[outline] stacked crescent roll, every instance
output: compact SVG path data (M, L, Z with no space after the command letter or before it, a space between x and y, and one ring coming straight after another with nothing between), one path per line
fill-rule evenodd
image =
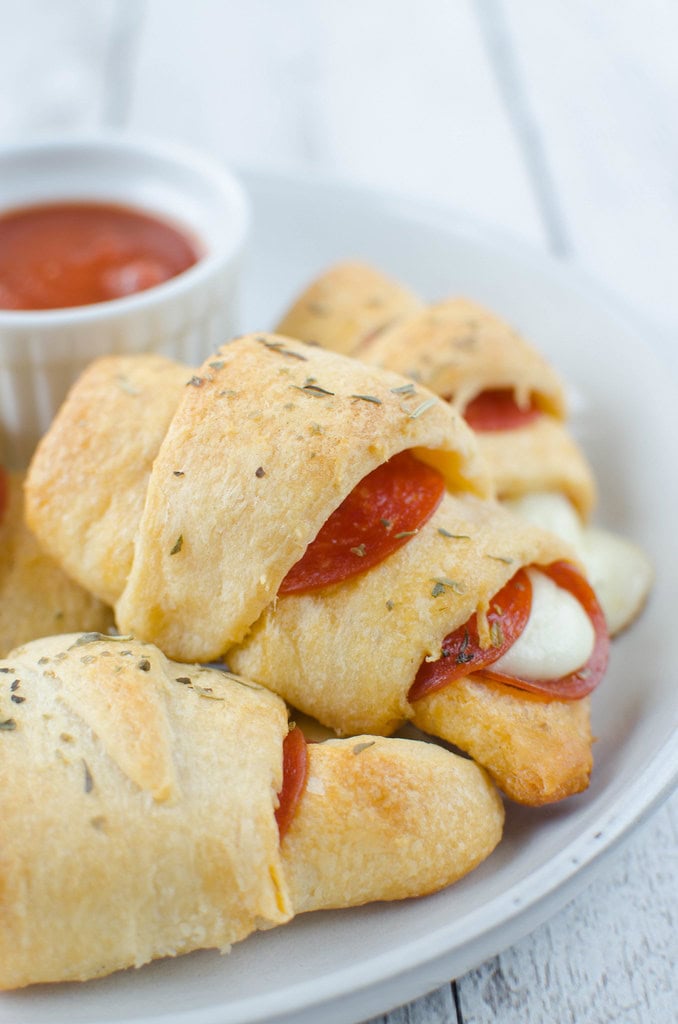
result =
M651 587L653 572L644 554L635 544L588 523L597 497L594 476L585 455L568 430L565 390L560 377L537 350L500 318L478 304L461 297L426 306L405 287L369 265L344 262L329 269L308 286L280 321L277 331L354 356L371 365L389 368L427 387L451 403L476 430L479 447L493 481L497 497L522 517L558 533L576 548L603 607L611 634L616 634L636 617Z
M306 785L284 834L275 810L285 792L288 716L284 703L269 692L221 671L171 662L153 645L91 632L38 640L15 650L0 665L0 783L4 797L0 828L0 990L48 981L85 980L162 957L213 947L224 950L253 931L283 923L299 912L423 894L452 883L487 856L501 837L504 808L484 772L469 761L430 744L369 737L311 745L306 749Z
M496 788L520 803L536 807L585 790L592 766L589 694L605 672L609 634L631 621L650 585L643 555L608 537L604 558L586 522L595 501L594 475L566 428L563 384L542 357L498 319L465 299L426 306L412 292L368 266L343 263L312 283L273 333L237 337L195 370L156 355L110 356L93 363L78 380L33 458L25 484L25 524L15 480L3 528L19 538L16 574L27 596L45 590L30 621L34 637L49 631L56 590L72 603L61 628L82 630L18 645L0 665L0 781L5 797L0 825L0 990L44 981L85 979L199 948L226 948L255 930L281 924L299 912L428 894L460 878L489 855L501 838L504 810ZM342 737L309 745L288 718L288 704ZM634 597L618 603L611 563L635 572ZM416 742L391 736L407 722L429 735ZM587 578L591 566L602 570L595 581L604 613ZM104 636L113 616L117 635Z
M476 617L484 647L494 644L486 617L492 600L522 567L547 568L562 561L577 562L569 546L556 536L521 522L489 498L490 486L472 432L449 405L397 375L305 344L271 335L251 335L226 345L195 373L159 357L109 358L95 363L77 383L35 455L27 483L28 520L46 548L80 584L114 606L119 629L155 643L178 661L207 661L224 656L233 669L265 685L339 733L390 734L407 718L472 755L513 799L536 805L576 793L587 786L592 760L588 698L543 700L472 674L412 702L410 690L422 663L442 658L444 638ZM280 587L333 513L369 474L406 450L442 477L444 494L432 515L380 563L361 571L361 544L355 548L356 575L305 593L285 593Z

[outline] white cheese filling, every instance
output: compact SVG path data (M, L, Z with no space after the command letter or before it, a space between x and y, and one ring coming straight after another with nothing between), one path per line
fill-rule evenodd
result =
M571 544L575 552L586 568L588 578L595 592L605 616L610 634L614 635L630 623L642 607L653 581L653 569L643 551L627 539L596 527L582 525L573 506L563 494L552 492L538 492L502 502L520 517L556 534Z
M558 679L575 671L587 662L594 648L595 633L591 620L578 600L566 590L560 587L542 572L529 568L527 572L532 585L532 608L524 631L508 651L489 667L493 670L531 680Z

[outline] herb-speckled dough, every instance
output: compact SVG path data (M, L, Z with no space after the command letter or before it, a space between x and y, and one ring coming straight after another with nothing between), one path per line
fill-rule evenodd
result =
M0 823L0 874L3 896L0 923L0 988L51 980L81 980L160 957L212 946L225 948L262 924L274 925L291 917L292 908L284 881L274 809L282 778L281 745L288 728L284 703L266 691L245 687L215 671L171 663L152 645L85 634L39 640L14 651L0 667L0 778L4 807Z
M352 580L314 593L283 596L268 607L241 645L231 649L228 656L231 667L279 692L289 702L342 734L362 732L389 734L407 719L460 747L489 769L498 785L520 803L541 804L579 791L587 786L592 763L588 700L545 702L513 690L507 697L495 687L474 681L474 699L458 699L467 683L462 680L442 689L435 700L437 708L449 707L450 713L424 717L432 697L409 704L407 695L423 659L439 657L444 636L487 608L490 600L521 566L545 564L564 558L572 560L570 549L560 539L515 518L498 505L466 495L446 495L437 511L414 538L379 565ZM503 761L495 753L496 719L504 719L505 749ZM487 746L483 744L483 721L488 720Z
M486 774L471 762L426 743L365 737L310 746L307 785L286 836L280 844L274 813L282 780L282 745L288 726L285 704L268 691L218 671L168 661L154 645L96 634L76 634L37 641L16 650L0 666L0 785L4 796L0 827L0 990L46 981L85 980L158 958L216 946L223 950L256 929L282 924L296 912L421 895L451 884L489 855L501 837L504 808Z
M490 487L472 433L460 417L423 388L418 390L398 376L310 346L269 335L254 335L232 341L210 359L184 385L171 422L167 424L170 400L159 398L151 376L155 367L169 375L167 365L138 357L145 383L140 385L128 359L123 362L126 386L121 388L114 359L86 370L39 447L28 475L28 518L44 544L96 593L114 598L119 628L157 643L169 655L186 661L215 659L243 637L277 593L280 584L332 512L364 476L398 452L411 448L441 471L448 486L487 495ZM139 439L123 450L118 424L126 423L125 434L145 431L147 421L152 421L141 459ZM128 481L129 496L120 498L120 474ZM130 565L130 537L135 537Z
M152 641L177 659L206 661L225 653L233 666L341 733L393 731L400 722L424 711L410 706L406 696L422 659L438 655L443 638L486 604L521 565L573 557L564 543L468 492L485 488L471 433L449 406L396 376L314 348L267 334L237 339L211 358L197 374L157 357L113 358L96 362L80 379L39 449L29 474L29 513L41 540L94 593L112 593L120 628ZM365 574L315 594L277 598L278 586L330 513L361 478L395 452L413 446L445 473L448 486L455 490L415 538ZM538 703L516 692L515 705L530 707L549 743L534 746L532 762L508 760L492 769L499 784L516 799L539 804L584 787L591 767L588 701L560 710L562 702ZM478 706L448 698L457 713L446 717L442 737L460 744L480 706L491 716L495 692L486 687ZM545 757L558 767L547 785L521 784L536 776ZM433 597L437 577L460 581L463 594L447 587ZM438 529L472 538L453 542ZM474 744L474 755L483 764L483 746ZM118 479L127 482L126 497L119 495ZM512 749L529 747L518 738Z
M345 262L333 266L311 283L286 313L276 328L276 333L308 342L314 342L334 351L352 356L360 345L368 342L387 326L417 313L423 306L414 294L400 284L369 265L357 262Z
M485 390L511 389L520 405L531 398L545 414L543 418L518 430L478 433L478 440L499 497L513 497L535 490L560 490L568 496L584 519L589 515L595 500L595 484L588 461L565 427L566 403L561 378L544 358L505 322L477 303L460 297L425 307L408 290L368 265L355 262L334 266L315 279L280 321L277 329L280 333L313 340L324 347L349 354L369 364L388 368L431 389L463 413L469 401Z

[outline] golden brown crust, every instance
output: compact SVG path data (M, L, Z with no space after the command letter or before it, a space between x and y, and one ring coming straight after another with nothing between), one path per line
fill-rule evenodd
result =
M469 678L445 688L433 697L410 703L407 695L424 658L438 658L444 637L483 609L519 567L574 557L563 541L516 519L500 507L468 496L447 496L432 518L410 542L378 566L351 581L313 594L284 596L266 610L243 643L230 651L228 660L236 670L269 686L295 706L340 733L390 734L409 718L426 731L455 744L488 769L499 787L519 802L539 804L564 798L585 788L592 767L588 701L546 703L519 692L483 685Z
M542 416L533 422L518 429L477 433L478 444L496 488L497 497L501 499L513 499L530 493L555 491L564 494L572 503L583 522L590 518L596 499L596 485L590 466L570 434L562 423L550 416Z
M53 980L82 980L160 957L212 946L224 948L261 925L285 922L292 914L283 875L274 810L281 781L281 744L288 727L285 706L268 692L242 685L218 672L168 662L156 648L130 640L71 635L36 642L13 651L0 672L0 787L4 796L0 825L0 989Z
M81 375L40 444L31 464L26 487L26 515L40 542L75 580L112 606L123 588L132 563L134 537L141 515L152 464L191 373L188 368L159 355L113 356L97 360Z
M519 803L536 806L559 800L582 791L588 787L592 764L589 699L547 702L529 697L507 687L467 677L416 701L411 721L425 732L442 738L464 750L487 769L490 775L510 798Z
M427 743L369 738L310 747L306 789L281 849L274 813L282 780L282 742L287 730L287 711L275 696L247 682L214 670L170 662L153 645L95 634L76 634L37 641L11 652L11 660L0 664L0 786L3 796L0 841L0 990L49 981L89 979L157 958L212 947L223 949L256 929L285 922L297 911L421 895L455 881L487 857L501 837L502 805L487 775L469 761Z
M413 712L407 696L420 664L427 658L439 658L444 637L489 605L491 599L522 565L546 563L573 556L568 546L555 537L515 518L499 505L466 496L446 495L434 515L407 544L369 571L339 585L303 595L284 596L268 607L240 646L234 647L227 656L233 669L274 689L294 706L341 733L391 733Z
M242 636L276 594L281 582L331 513L360 479L395 453L411 447L441 471L448 485L488 494L488 483L471 430L442 402L423 389L401 394L402 378L287 339L260 334L235 340L213 357L185 384L189 372L157 357L102 361L90 369L75 387L32 462L27 489L29 521L51 552L94 592L115 601L119 628L158 643L169 655L186 660L213 660Z
M429 893L451 884L487 857L501 838L504 814L502 804L483 771L471 762L431 744L407 740L360 736L348 741L331 741L309 746L309 773L305 795L282 845L282 856L295 912L359 905L374 900L391 900Z
M462 298L448 300L428 307L409 319L391 327L361 349L359 356L372 365L384 366L420 382L448 400L462 413L470 400L485 390L512 389L520 405L531 397L545 412L562 419L565 415L565 399L561 379L540 354L506 323L478 304Z
M478 441L494 482L498 498L513 497L533 491L560 490L569 497L583 518L588 517L595 502L595 482L588 461L565 427L566 406L563 385L558 375L536 350L505 322L474 302L464 299L453 299L427 308L417 315L386 330L356 354L370 364L387 367L419 382L447 399L462 413L473 398L487 390L508 389L513 392L519 406L531 401L545 413L539 419L518 429L478 433Z
M343 264L320 276L299 299L280 326L281 332L315 340L325 347L348 352L371 365L385 367L418 382L450 401L462 415L468 403L484 390L511 389L520 406L532 400L545 414L541 420L517 430L479 434L479 441L499 497L513 497L534 490L558 489L567 495L585 520L595 504L595 482L587 459L565 428L566 402L561 378L542 356L507 323L477 303L464 298L451 299L426 307L411 301L387 319L369 318L366 309L371 286L376 290L383 274L363 264ZM389 301L385 299L385 308L398 301L399 291L396 283L384 278Z
M421 308L421 303L408 289L369 265L359 262L344 262L330 268L311 283L295 301L276 327L276 333L308 342L313 342L339 353L350 355L362 343L391 324L415 313Z
M66 575L55 561L42 550L35 537L25 524L23 514L23 474L7 473L7 503L0 525L0 658L12 648L29 640L63 631L67 632L80 629L106 632L113 624L113 610L94 598Z

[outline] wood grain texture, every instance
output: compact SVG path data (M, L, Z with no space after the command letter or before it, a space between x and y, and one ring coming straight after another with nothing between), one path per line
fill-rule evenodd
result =
M457 981L458 1004L450 985L374 1021L381 1024L541 1024L552 1021L565 1024L673 1024L678 983L678 797L677 793L605 864L585 892L544 925L510 949Z

